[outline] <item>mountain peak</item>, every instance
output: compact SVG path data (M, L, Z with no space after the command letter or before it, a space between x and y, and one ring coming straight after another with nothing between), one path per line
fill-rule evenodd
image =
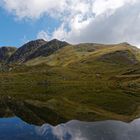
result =
M57 43L55 44L59 43L60 45L60 43L64 43L68 45L70 43L67 43L67 42L56 39L52 39L54 40L51 40L47 43L51 44L52 43Z
M50 41L43 45L39 48L26 59L27 60L42 56L48 56L60 49L70 44L66 43L68 42L57 40L58 39L54 39Z
M42 39L37 39L39 40L34 40L27 43L22 46L10 57L8 61L11 62L18 62L16 61L20 62L24 62L29 55L30 55L38 49L38 48L47 43L48 42Z
M48 42L42 39L38 39L36 40L35 40L28 42L19 48L18 49L8 60L9 63L14 63L14 62L18 63L22 63L32 58L35 58L41 56L47 56L61 48L66 46L69 44L66 42L55 39L54 39L50 41L48 41Z
M130 46L132 45L127 42L123 42L119 44L122 45Z
M41 45L46 43L48 42L42 39L36 39L38 40L33 40L26 43L22 46L23 48L23 46L30 47L32 45L37 46L35 45L40 45L41 43Z

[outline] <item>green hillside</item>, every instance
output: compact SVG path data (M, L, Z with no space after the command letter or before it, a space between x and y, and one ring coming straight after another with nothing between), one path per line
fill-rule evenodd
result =
M50 55L44 56L41 55L35 58L33 58L19 65L15 63L5 64L6 70L1 72L0 73L0 97L1 95L0 112L1 116L11 115L15 114L27 121L32 121L32 123L39 123L48 122L52 124L55 124L73 119L88 121L111 119L129 121L140 116L140 50L126 43L107 45L87 43L88 44L71 45L69 44L54 51ZM30 116L34 115L34 119Z

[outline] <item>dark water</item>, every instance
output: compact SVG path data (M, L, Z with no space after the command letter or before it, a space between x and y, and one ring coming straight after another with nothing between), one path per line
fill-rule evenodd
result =
M0 140L140 140L140 119L138 119L130 123L129 124L118 121L106 121L89 123L85 122L75 121L71 121L67 123L58 125L54 127L48 124L45 124L41 126L30 125L24 122L20 119L16 117L12 117L14 118L6 118L0 119Z

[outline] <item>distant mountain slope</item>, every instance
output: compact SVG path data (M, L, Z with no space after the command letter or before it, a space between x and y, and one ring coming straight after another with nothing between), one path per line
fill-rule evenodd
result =
M65 66L73 62L80 60L86 56L88 56L90 53L95 51L99 49L102 49L104 46L100 44L88 43L84 43L82 44L74 45L70 45L70 44L64 47L60 48L55 52L48 56L44 56L42 55L38 57L31 59L25 63L28 65L37 65L42 63L52 66Z
M139 62L140 60L140 51L139 49L135 47L130 45L131 44L121 43L119 44L111 45L107 45L101 49L97 50L98 51L93 52L85 58L84 57L81 61L85 64L87 63L88 64L95 62L93 61L100 62L110 63L114 65L114 64L125 65L133 65Z
M18 49L14 47L1 47L0 50L0 61L3 62L7 61L12 54Z
M73 45L69 45L63 48L58 49L55 53L53 53L50 55L49 56L41 55L39 57L33 58L26 62L27 65L37 65L43 63L52 66L65 66L74 63L82 62L86 63L86 62L100 61L108 63L117 64L127 65L136 64L140 59L140 50L135 47L134 47L127 43L116 44L110 45L99 44L89 43L85 43L83 44ZM46 53L45 50L44 52ZM37 51L36 52L37 54Z
M34 58L41 56L47 56L53 53L61 48L62 48L68 45L68 43L60 41L55 39L48 42L45 41L41 39L33 41L32 41L25 44L21 47L9 58L8 62L11 63L23 63Z
M25 61L26 61L27 57L29 56L37 50L38 48L47 43L47 42L41 39L38 40L32 41L31 41L25 44L19 48L17 50L9 59L8 62L11 63L16 63L14 62L18 63L21 63Z
M58 50L68 45L70 45L66 42L60 41L56 39L52 40L43 45L39 48L33 53L28 57L27 56L27 60L32 60L30 59L36 58L42 56L46 57L52 54Z

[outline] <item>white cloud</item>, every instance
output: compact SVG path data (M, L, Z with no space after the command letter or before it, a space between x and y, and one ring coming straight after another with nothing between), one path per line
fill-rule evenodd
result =
M64 0L56 1L58 0L1 0L3 1L2 5L3 5L5 9L17 16L17 17L21 19L25 18L34 19L38 18L44 14L49 14L53 16L55 14L63 12L65 9L66 1Z
M89 16L88 18L84 19L84 15L82 13L79 17L79 13L72 18L66 23L65 24L71 29L68 31L61 27L53 33L52 37L55 38L55 37L59 39L65 38L65 40L66 40L73 43L82 42L91 42L108 43L112 43L127 42L131 43L135 45L139 45L140 43L140 27L139 29L140 21L140 17L139 19L140 11L140 2L132 0L132 1L129 0L121 2L117 1L115 6L113 5L112 0L105 1L105 0L100 0L98 1L93 3L92 7L96 7L100 6L99 7L98 9L95 8L95 16ZM100 4L100 1L104 2ZM104 4L107 2L108 2L108 4ZM114 0L114 4L115 4L115 0ZM103 7L100 5L104 5ZM98 10L101 9L103 10ZM57 31L57 36L56 34ZM63 36L62 34L63 31ZM98 2L98 6L97 5Z
M109 12L112 10L116 10L117 8L121 8L120 7L125 5L126 4L132 3L131 4L135 2L135 0L96 0L94 3L92 8L93 10L96 14L96 16L97 16L109 10Z
M47 41L51 39L49 38L51 38L47 32L46 30L46 32L42 30L43 31L40 31L37 35L37 39L41 39L39 38L46 40Z
M43 30L39 32L37 37L43 38L47 39L56 38L68 41L72 43L83 42L91 42L110 43L121 42L126 41L135 44L140 44L140 27L139 29L140 21L140 4L139 0L58 0L18 0L2 0L2 4L0 3L4 8L14 15L20 19L37 19L47 14L47 15L60 20L62 24L58 28L54 30L51 34Z
M47 137L47 136L52 134L54 138L58 139L59 140L64 140L68 137L66 136L69 136L69 139L72 140L87 140L89 139L82 135L87 135L85 130L81 128L80 130L78 126L78 130L76 124L78 122L73 123L72 121L70 122L69 122L65 124L61 124L54 127L50 125L46 124L42 125L41 127L37 127L35 128L36 132L38 135ZM88 136L87 136L88 137L90 137Z

